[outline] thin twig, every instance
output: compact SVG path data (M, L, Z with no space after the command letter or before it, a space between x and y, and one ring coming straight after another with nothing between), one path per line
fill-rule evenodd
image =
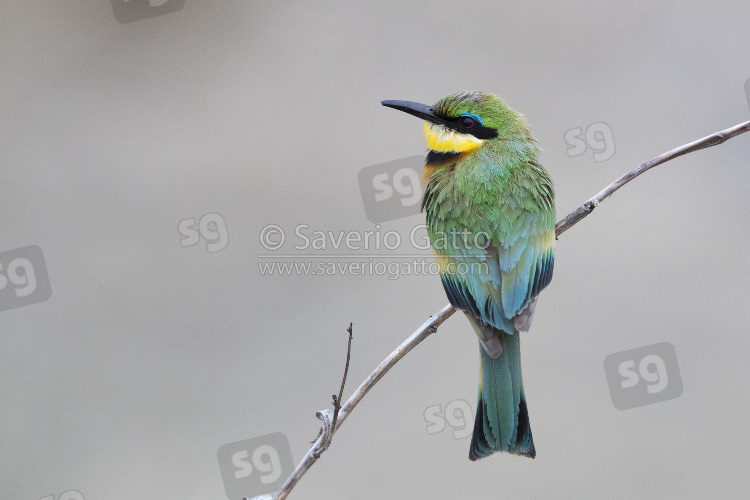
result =
M352 337L352 324L351 322L347 330L349 334L347 356L344 375L342 381L338 397L333 394L334 412L332 426L335 430L339 412L341 408L341 404L340 403L342 398L349 367L350 362L350 358Z
M327 447L332 435L341 425L357 404L382 377L402 358L412 349L431 334L435 332L440 325L456 311L451 305L447 305L420 327L382 362L367 378L340 409L340 415L334 427L329 409L317 412L316 416L323 421L323 425L313 446L281 488L275 495L264 495L256 497L252 500L282 500L286 498L298 481ZM720 144L734 137L750 130L750 121L748 121L677 148L656 157L621 177L584 203L556 224L556 236L560 235L585 217L604 200L610 196L617 190L638 176L655 166L689 153Z
M412 349L431 334L437 331L438 327L456 311L452 306L447 305L429 319L387 357L365 380L341 408L336 427L337 431L356 406L377 382L402 358ZM286 498L298 481L317 459L324 450L326 443L331 441L329 436L333 434L332 415L329 410L323 410L316 413L317 417L323 421L323 426L315 442L297 467L275 495L265 495L257 496L252 500L282 500Z
M455 310L451 305L447 305L432 316L386 358L365 380L346 402L341 409L340 416L335 430L341 427L344 421L357 405L370 390L395 364L417 345L431 334L436 332L439 326L453 314ZM286 497L279 497L280 500Z

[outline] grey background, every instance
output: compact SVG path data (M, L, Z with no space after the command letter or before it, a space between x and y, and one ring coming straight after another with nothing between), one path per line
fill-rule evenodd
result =
M221 445L277 432L287 434L295 462L302 458L319 427L314 411L327 407L339 386L346 351L346 325L354 321L354 342L347 395L416 327L447 302L437 277L260 276L258 233L268 223L336 231L369 231L356 176L360 168L422 153L425 147L420 120L379 106L382 98L431 102L461 88L494 91L529 117L555 185L560 218L628 169L666 150L749 119L743 84L750 75L748 2L561 2L312 2L188 1L180 12L126 24L116 22L110 2L16 0L0 5L0 252L34 244L43 249L53 289L49 301L0 313L0 498L31 499L76 488L88 499L225 498L216 452ZM457 315L393 369L348 419L329 450L299 484L291 498L744 498L749 485L750 442L748 381L750 276L746 271L750 136L660 166L623 189L558 241L555 278L538 303L534 325L522 342L524 378L538 459L501 455L473 464L467 458L469 441L426 432L424 408L462 398L475 400L478 344L466 320ZM676 399L623 412L613 408L601 364L608 354L665 341L676 347L685 391ZM214 211L226 219L231 243L222 252L208 253L204 244L182 249L176 223ZM564 131L602 121L612 128L618 151L610 161L595 163L590 153L569 159ZM406 234L422 215L383 224Z

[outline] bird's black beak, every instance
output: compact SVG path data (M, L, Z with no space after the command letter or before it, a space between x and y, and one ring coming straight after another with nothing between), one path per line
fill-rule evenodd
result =
M396 109L436 124L443 125L448 124L447 120L435 114L434 108L431 106L411 101L395 100L385 100L380 102L384 106Z

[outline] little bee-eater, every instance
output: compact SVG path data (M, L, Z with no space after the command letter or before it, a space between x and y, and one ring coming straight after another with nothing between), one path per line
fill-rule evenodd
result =
M525 396L520 359L520 332L527 332L532 322L538 293L552 281L555 240L555 214L553 186L548 174L536 159L540 150L524 116L509 107L496 95L478 91L462 91L442 98L432 106L406 101L382 101L384 105L426 120L424 127L428 148L424 171L426 185L422 205L426 213L427 230L444 289L451 304L465 313L478 337L480 345L480 377L477 408L469 458L475 460L502 451L535 458L535 452Z

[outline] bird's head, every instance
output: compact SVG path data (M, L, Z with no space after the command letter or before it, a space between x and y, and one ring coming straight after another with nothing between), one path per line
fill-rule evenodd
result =
M444 97L431 106L410 101L390 100L382 101L382 105L400 110L425 120L424 130L429 150L445 153L459 153L470 152L478 148L487 141L528 139L531 135L524 117L510 108L496 95L480 91L461 91Z

